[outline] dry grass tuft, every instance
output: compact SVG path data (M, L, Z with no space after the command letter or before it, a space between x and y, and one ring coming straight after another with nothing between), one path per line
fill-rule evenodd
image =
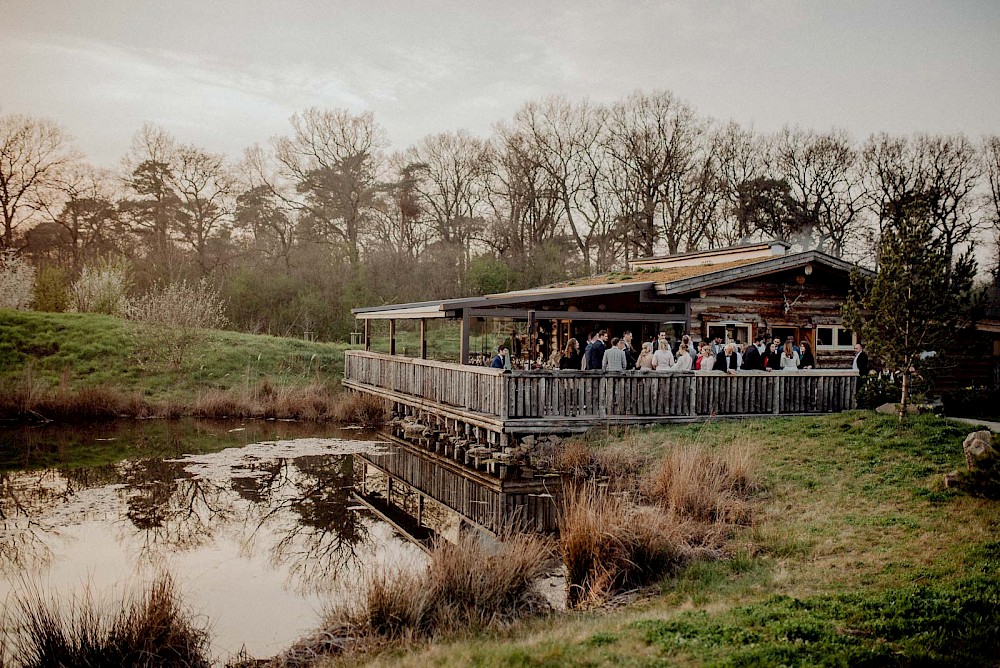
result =
M675 447L666 454L659 464L642 478L642 491L646 498L662 508L699 522L746 525L751 521L752 509L749 499L750 495L759 488L758 459L756 451L746 442L740 441L725 447L713 449L702 446Z
M552 549L543 538L518 533L491 549L472 537L463 537L458 544L439 544L434 549L427 570L420 572L383 572L371 576L359 604L331 610L322 630L300 641L275 660L274 665L289 667L310 666L322 656L375 648L385 643L444 637L504 628L518 619L548 611L551 607L536 587L536 582L552 568Z
M571 607L589 607L602 604L613 594L645 585L685 564L700 553L692 545L695 540L704 545L706 537L700 528L672 513L637 505L627 494L614 494L592 482L586 482L566 490L560 520L560 545L569 585L568 602Z
M340 395L334 410L335 419L342 424L358 425L367 428L373 428L381 426L389 419L389 407L386 401L373 395L359 392L348 392Z
M11 640L12 663L29 668L57 666L183 666L201 668L210 666L208 631L197 625L182 605L172 579L165 575L158 577L143 594L122 600L117 610L102 609L88 596L72 602L68 608L57 601L47 599L36 590L21 596L15 602L11 622L22 631Z

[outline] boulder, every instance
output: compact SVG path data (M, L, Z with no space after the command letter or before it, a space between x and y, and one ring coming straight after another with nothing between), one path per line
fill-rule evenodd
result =
M997 451L993 448L992 441L992 433L987 430L983 430L970 433L963 443L967 466L970 471L986 468L986 464L998 457Z

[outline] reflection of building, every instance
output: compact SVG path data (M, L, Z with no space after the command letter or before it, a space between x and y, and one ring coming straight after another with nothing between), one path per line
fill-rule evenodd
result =
M412 537L422 542L436 534L454 542L459 532L473 528L494 535L512 527L548 532L554 531L557 524L555 500L561 489L561 479L557 476L506 479L460 464L452 458L419 448L398 439L392 439L383 450L355 455L356 489L361 500L369 504ZM403 511L407 517L401 518L396 514Z

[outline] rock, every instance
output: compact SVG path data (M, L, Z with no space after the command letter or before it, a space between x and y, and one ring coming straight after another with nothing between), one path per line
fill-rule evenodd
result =
M957 470L944 474L943 480L945 488L954 488L960 486L961 478L961 473Z
M521 439L522 444L527 445L534 445L536 441L535 436L531 435L525 436Z
M965 453L967 466L971 470L976 470L984 468L984 464L998 457L997 451L993 448L992 441L992 433L987 430L971 432L963 443L963 449Z
M562 438L560 436L553 434L548 437L549 442L553 444L554 445L558 445L562 442Z
M875 409L879 414L894 415L898 415L899 411L899 403L885 403ZM913 415L917 414L921 411L918 406L911 403L907 407L907 415Z

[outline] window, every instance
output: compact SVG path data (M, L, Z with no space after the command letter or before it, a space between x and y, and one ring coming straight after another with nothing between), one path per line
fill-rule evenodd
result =
M721 337L724 342L746 343L751 341L751 325L749 324L734 322L716 322L708 324L708 340L712 340L717 336Z
M816 329L816 350L852 350L856 340L854 334L850 329L840 326L818 326Z

